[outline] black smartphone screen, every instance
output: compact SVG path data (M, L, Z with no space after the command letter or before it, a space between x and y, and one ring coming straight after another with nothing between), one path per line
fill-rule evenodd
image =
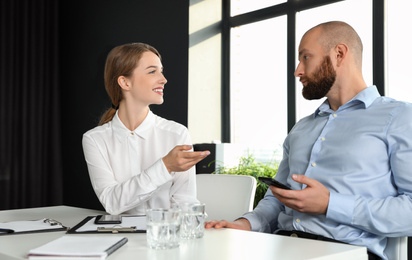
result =
M98 215L95 220L95 224L121 224L122 217L118 215Z
M276 187L284 189L291 190L291 188L271 178L265 177L258 177L258 179L268 185L272 185Z

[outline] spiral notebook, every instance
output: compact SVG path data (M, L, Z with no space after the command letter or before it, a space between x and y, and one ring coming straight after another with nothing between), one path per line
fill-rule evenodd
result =
M110 236L86 236L88 237L71 235L65 235L46 244L37 248L30 250L28 254L29 259L34 260L49 260L54 259L58 260L63 259L104 259L129 241L126 237Z

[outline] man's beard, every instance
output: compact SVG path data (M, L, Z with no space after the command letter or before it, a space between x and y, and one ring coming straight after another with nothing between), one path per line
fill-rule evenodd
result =
M321 64L317 70L310 76L305 76L301 77L301 81L306 81L306 86L303 87L302 92L303 97L308 100L319 99L325 97L331 88L334 83L336 79L336 72L333 67L332 62L329 56L326 56Z

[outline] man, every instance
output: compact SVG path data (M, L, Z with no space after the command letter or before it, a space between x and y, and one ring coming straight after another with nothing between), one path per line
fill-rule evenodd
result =
M412 105L380 96L375 86L367 87L362 75L362 43L357 33L348 24L341 22L327 22L319 25L309 30L302 38L299 48L299 64L294 75L299 78L303 85L302 95L309 100L327 97L324 103L311 115L299 121L290 132L284 143L284 154L275 179L290 186L293 190L286 190L270 186L265 196L256 208L233 222L221 221L213 221L206 223L206 228L220 228L225 227L341 242L368 247L369 259L388 259L384 252L388 237L411 236L412 230Z

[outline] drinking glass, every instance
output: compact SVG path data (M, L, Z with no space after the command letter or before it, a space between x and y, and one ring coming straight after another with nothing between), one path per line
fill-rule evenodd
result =
M157 249L168 249L175 248L179 246L180 238L180 228L181 224L180 209L146 209L147 227L147 243L150 248Z
M183 239L201 238L204 234L204 225L205 219L207 215L205 211L205 203L180 203L179 208L181 211L181 216L182 222L181 220L180 237Z

